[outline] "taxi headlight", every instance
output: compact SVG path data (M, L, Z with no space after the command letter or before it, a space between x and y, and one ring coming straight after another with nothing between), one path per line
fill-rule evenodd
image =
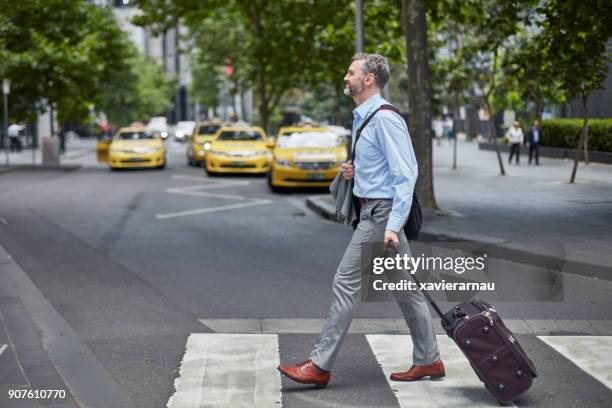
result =
M202 145L202 146L204 149L205 150L210 150L212 148L212 144L209 142L207 142Z
M282 159L276 158L278 159L275 159L276 164L283 167L290 167L292 166L290 161L286 159Z

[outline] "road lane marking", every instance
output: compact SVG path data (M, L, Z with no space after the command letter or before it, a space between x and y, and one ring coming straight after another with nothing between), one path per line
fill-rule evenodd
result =
M612 354L612 336L536 336L541 340L561 354L583 370L603 384L609 389L612 389L612 361L610 357Z
M282 407L281 380L276 367L279 363L279 350L277 335L249 334L242 335L232 334L210 334L194 333L188 338L186 351L180 366L179 376L175 381L175 392L168 402L167 408L213 407L217 408L234 407L258 408Z
M172 213L162 214L157 214L156 217L159 220L188 216L207 213L229 210L254 206L268 204L272 202L271 200L258 200L256 201L248 202L244 203L212 207L203 208Z
M242 200L246 199L243 196L226 194L205 192L200 190L204 189L207 186L196 185L194 186L188 186L184 187L170 188L166 189L166 193L176 194L180 194L194 196L200 196L217 198L221 198L238 200Z
M390 386L394 391L400 407L416 407L423 408L446 407L485 407L498 408L499 404L492 395L488 392L471 367L467 359L452 340L446 336L441 335L437 336L438 344L446 372L446 377L439 381L395 382L388 379L392 372L406 371L411 366L413 344L410 336L402 335L366 335L367 340L377 360L381 367Z
M242 201L244 203L201 208L171 213L161 214L156 214L156 219L161 220L209 213L236 209L273 203L273 200L259 199L252 199L248 200L244 197L240 195L208 192L202 190L207 190L233 187L246 186L252 184L248 181L240 180L218 180L208 179L201 177L186 175L172 175L171 178L175 180L181 180L198 181L206 184L201 184L178 187L167 188L166 192L170 194L176 194L203 197Z
M8 345L4 344L0 345L0 356L2 355L5 350L6 350Z
M200 322L216 332L221 333L262 333L279 334L302 333L319 333L323 323L323 319L307 318L275 318L212 319L208 318L199 318ZM404 320L400 318L391 319L385 318L355 318L349 330L350 333L363 334L409 334L409 330ZM542 335L554 334L558 327L552 323L558 323L558 320L537 320L538 325L534 324L535 320L507 319L505 323L515 334ZM599 326L596 334L612 335L612 320L607 320L597 321ZM588 327L582 331L578 331L577 334L584 335L592 335L596 332ZM578 326L581 320L567 320L563 321L569 326ZM445 334L440 325L434 325L437 334Z
M261 319L253 318L251 319L197 319L204 325L218 333L237 333L290 334L315 334L320 332L324 322L324 319L281 319L267 318ZM400 330L395 319L378 319L359 318L351 320L353 321L348 333L357 334L371 334L375 333L388 334L399 334Z
M204 177L188 175L172 175L171 179L178 180L197 181L209 185L205 188L218 188L234 186L246 186L251 184L251 182L247 180L216 179Z

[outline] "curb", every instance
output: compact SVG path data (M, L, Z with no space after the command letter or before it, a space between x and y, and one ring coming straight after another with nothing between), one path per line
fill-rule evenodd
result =
M58 166L41 165L21 164L15 165L9 165L9 167L4 167L0 168L0 175L8 173L15 171L58 171L71 172L79 169L83 166L79 164L60 165Z
M476 235L455 234L424 228L419 235L419 241L430 242L462 242L479 243L487 246L487 252L494 257L527 265L539 267L546 265L563 265L562 272L575 275L612 281L612 267L572 260L510 247L511 241L502 239ZM306 198L306 206L324 218L332 221L337 222L334 205L329 202L327 196L312 196Z
M6 251L0 244L0 260L3 274L15 289L14 295L19 298L24 307L24 312L29 316L37 330L42 346L61 378L80 407L102 408L115 407L131 408L136 406L127 393L112 377L97 359L90 349L84 344L79 336L49 302L25 272Z

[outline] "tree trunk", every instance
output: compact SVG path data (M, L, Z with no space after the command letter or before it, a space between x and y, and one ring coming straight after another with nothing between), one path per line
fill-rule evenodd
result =
M431 90L427 46L427 26L425 0L403 0L403 13L408 65L408 80L409 117L411 134L416 157L418 161L419 174L416 191L420 201L424 207L432 209L437 208L433 185L433 168L431 124Z
M496 125L495 122L494 113L489 102L488 98L485 98L484 102L487 110L489 114L490 135L492 139L494 144L500 170L500 175L505 176L505 171L498 142Z
M581 149L586 148L586 143L585 143L588 131L588 94L582 94L583 110L583 126L581 132L580 138L576 150L574 163L569 183L574 183L577 171L578 163L580 160L581 153Z
M588 125L585 131L584 148L584 158L585 164L589 165L589 160L588 141L588 136L589 134L588 129Z

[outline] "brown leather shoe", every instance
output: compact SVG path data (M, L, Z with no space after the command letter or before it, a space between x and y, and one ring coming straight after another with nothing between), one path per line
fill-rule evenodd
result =
M423 366L417 366L415 365L411 366L409 370L405 372L395 373L391 373L390 379L394 381L416 381L428 376L433 379L441 378L445 376L445 371L444 366L441 360L439 360L429 365Z
M318 388L325 388L330 379L330 373L331 372L320 370L310 359L302 363L295 365L279 365L277 368L283 375L297 382L304 384L313 384Z

